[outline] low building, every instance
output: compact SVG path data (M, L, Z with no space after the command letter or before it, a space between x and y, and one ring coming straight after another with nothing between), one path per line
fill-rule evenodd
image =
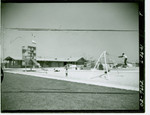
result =
M21 68L22 66L22 59L21 58L11 57L9 56L5 58L4 61L4 67L7 68Z
M83 65L87 62L86 61L83 57L78 57L80 58L37 58L36 60L41 66L42 67L63 67L67 64L78 65L78 66ZM24 67L23 64L23 62L21 58L17 58L8 56L9 57L7 57L4 59L5 63L5 67L8 68L23 67Z

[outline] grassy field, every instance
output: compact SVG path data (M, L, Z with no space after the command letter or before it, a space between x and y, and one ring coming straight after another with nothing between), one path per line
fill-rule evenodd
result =
M5 77L1 87L2 87L2 111L17 110L138 110L139 108L139 92L134 91L124 90L112 88L108 88L99 86L76 83L65 81L51 79L35 77L27 75L21 75L9 73L5 73Z

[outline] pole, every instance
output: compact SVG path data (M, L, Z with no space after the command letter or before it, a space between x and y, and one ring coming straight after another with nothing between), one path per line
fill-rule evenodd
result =
M26 66L27 64L25 59L25 61L25 73L26 71Z
M98 64L101 58L104 53L103 51L98 59L98 61L97 61L95 66L94 67L95 70L96 68L99 64Z
M108 69L106 57L106 51L104 51L104 54L105 66L107 74L107 75L109 78Z
M3 49L0 49L2 52L1 53L2 57L1 55L2 59L1 57L2 69L4 66L4 49L5 51L4 44L4 40L5 34L4 36L5 32L3 24L2 26L1 30L2 28L1 33L1 39L2 37L1 41L2 39L1 43L2 42L1 46L2 44L1 48Z

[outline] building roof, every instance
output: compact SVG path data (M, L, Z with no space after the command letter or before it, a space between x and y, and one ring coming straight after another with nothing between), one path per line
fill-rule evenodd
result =
M53 61L66 62L75 62L83 58L84 57L77 57L73 58L37 58L37 61Z
M22 58L15 57L9 56L4 59L5 60L7 61L8 60L22 60Z

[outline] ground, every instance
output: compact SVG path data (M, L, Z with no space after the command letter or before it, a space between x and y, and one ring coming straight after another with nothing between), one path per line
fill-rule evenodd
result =
M138 110L139 108L139 93L138 91L134 91L122 89L112 88L80 83L61 80L44 78L31 76L32 75L25 75L10 73L5 72L5 76L4 80L2 84L2 111L4 112L14 110L68 110Z

